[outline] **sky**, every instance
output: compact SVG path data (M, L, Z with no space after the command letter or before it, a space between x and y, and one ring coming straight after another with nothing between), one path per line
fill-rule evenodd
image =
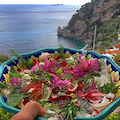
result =
M82 5L86 3L91 2L91 0L0 0L0 4L63 4L76 5Z

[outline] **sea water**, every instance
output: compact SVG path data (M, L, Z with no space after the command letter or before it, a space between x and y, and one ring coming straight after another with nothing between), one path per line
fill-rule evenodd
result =
M57 36L57 32L58 26L59 26L63 27L67 25L73 15L74 13L75 15L76 10L80 9L80 6L68 5L0 5L0 55L1 53L5 54L10 55L12 54L9 52L11 48L15 50L18 54L26 53L30 52L44 48L56 48L60 46L61 44L65 47L67 47L75 49L80 49L84 47L85 46L84 42L83 42L79 40L62 37Z

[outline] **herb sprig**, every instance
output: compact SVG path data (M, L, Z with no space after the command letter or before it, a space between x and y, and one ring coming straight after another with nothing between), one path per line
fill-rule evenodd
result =
M110 82L101 87L98 88L99 91L105 94L107 94L111 92L111 93L115 94L119 88L120 84L119 86L116 86L116 83L112 81L112 78L110 76Z
M72 102L68 99L66 104L65 104L61 107L60 108L60 109L64 109L60 112L59 111L59 115L63 113L64 113L65 117L64 119L67 120L76 120L73 118L77 115L77 111L80 111L81 107L82 106L77 106Z
M93 71L90 71L89 73L83 76L80 80L80 82L81 80L84 85L83 86L83 93L87 92L88 91L90 88L89 87L93 85L90 85L91 82L95 83L94 82L94 78L95 76L99 77L100 75L100 74ZM87 88L88 88L89 88L88 90Z
M61 59L65 59L64 56L64 46L62 45L59 46L60 50L59 48L59 54L61 58Z
M22 57L22 56L18 54L17 54L12 48L10 52L15 56L21 61L24 66L25 64L25 68L28 67L26 68L31 69L32 66L34 65L31 59L27 59L27 60Z

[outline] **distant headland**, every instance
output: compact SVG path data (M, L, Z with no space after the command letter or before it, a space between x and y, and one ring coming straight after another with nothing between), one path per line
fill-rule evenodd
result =
M64 4L62 4L53 4L50 6L60 6Z

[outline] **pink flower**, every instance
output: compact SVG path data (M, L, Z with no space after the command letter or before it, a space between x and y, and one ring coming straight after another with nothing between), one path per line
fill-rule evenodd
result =
M83 97L85 96L89 99L91 96L92 93L92 95L96 92L92 92L97 90L95 82L94 84L93 81L89 83L89 87L85 89L85 93L84 94L82 89L84 85L82 83L78 85L77 90L78 90L77 93L78 97L82 98ZM89 92L90 94L88 94Z
M35 69L37 69L38 67L39 70L44 68L40 65L36 65L38 66L33 66L31 70L31 74L34 74Z
M44 70L45 71L55 73L57 72L53 69L56 68L57 68L57 64L55 60L48 60L47 56L45 59L45 62L43 66Z
M84 67L83 64L77 64L75 69L72 71L74 72L73 75L75 77L82 77L88 73L90 73L88 71L84 71Z
M21 85L22 81L20 78L13 77L11 80L11 82L13 86L17 86Z
M90 86L86 89L87 93L92 92L97 90L96 84L94 83L93 82L93 81L89 83Z
M93 70L97 71L99 68L99 63L97 59L93 60L91 60L89 64L89 70Z
M79 60L81 60L81 54L78 56Z
M97 71L99 68L99 63L97 59L88 61L80 60L78 61L81 63L77 63L76 66L76 67L73 72L75 73L73 74L75 78L76 77L82 77L87 74L88 74L90 70L92 70Z
M54 75L53 76L54 78L52 88L55 87L56 87L57 90L61 90L62 88L66 88L69 82L66 78L66 80L61 80L57 77Z
M74 74L73 69L74 68L70 68L66 70L64 70L66 74L72 74L73 75Z

